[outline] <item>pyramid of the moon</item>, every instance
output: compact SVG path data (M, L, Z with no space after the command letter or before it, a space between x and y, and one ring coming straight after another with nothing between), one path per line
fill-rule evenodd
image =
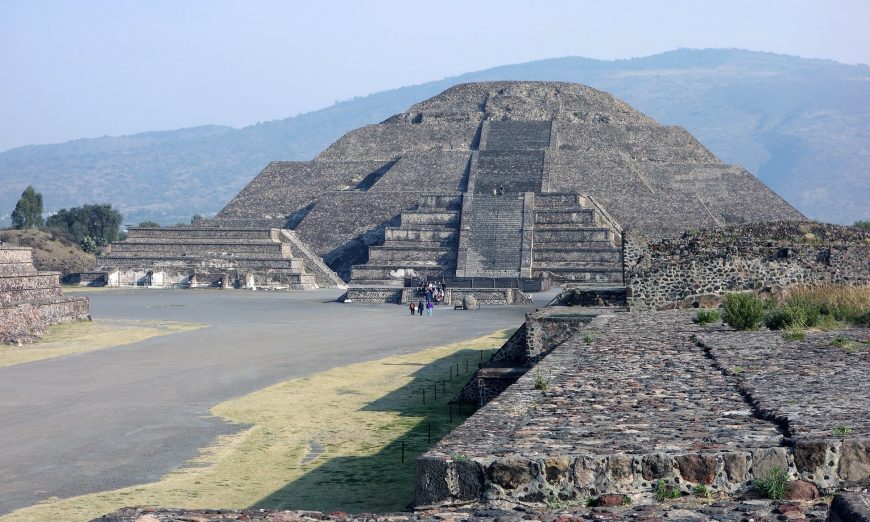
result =
M297 260L286 244L285 235L309 249L345 280L360 285L402 285L407 274L449 279L550 277L555 281L621 283L621 234L630 227L653 239L675 235L690 229L715 227L733 223L804 219L801 214L742 167L724 164L683 128L659 124L611 95L579 84L547 82L488 82L457 85L383 122L352 130L309 162L272 161L214 219L198 227L144 231L133 229L127 242L118 244L106 264L145 270L173 262L176 268L249 271L277 270L282 261L285 276L297 272L295 283L330 284L325 275L312 277L315 260ZM139 256L124 254L125 248L138 249Z

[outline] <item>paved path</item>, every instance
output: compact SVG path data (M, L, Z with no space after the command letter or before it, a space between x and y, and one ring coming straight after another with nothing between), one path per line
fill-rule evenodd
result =
M534 305L484 308L474 313L440 309L431 317L411 317L405 308L394 305L343 304L332 302L341 292L333 290L299 293L203 291L168 291L137 289L89 293L94 320L124 318L157 319L208 323L209 328L155 338L124 346L0 369L0 515L53 496L67 497L154 481L190 458L219 435L239 429L207 414L216 403L289 379L331 368L478 336L500 329L519 325Z

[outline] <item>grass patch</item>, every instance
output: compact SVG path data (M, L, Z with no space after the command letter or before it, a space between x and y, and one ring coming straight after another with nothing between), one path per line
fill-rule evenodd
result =
M834 428L833 427L832 433L836 436L844 436L850 434L852 431L851 427L845 425L841 425Z
M851 324L859 326L870 326L870 287L823 286L813 287L792 288L788 296L768 311L765 317L765 325L771 329L815 328L826 329L836 328L844 324Z
M19 346L0 345L0 368L20 364L140 342L153 337L194 330L205 327L205 324L163 321L116 320L97 320L93 321L81 321L51 326L45 335L36 343Z
M414 353L346 366L278 384L213 407L212 414L251 426L239 434L223 437L182 468L169 473L158 482L62 500L50 500L0 518L5 521L89 520L127 505L158 505L191 508L221 507L235 509L257 507L378 512L402 510L413 497L415 457L427 449L430 424L433 444L461 421L454 405L452 425L447 402L464 385L471 373L449 381L449 368L465 361L478 362L481 350L494 350L501 346L514 330L504 330L484 337ZM401 441L406 441L405 462L400 462ZM423 388L428 390L425 405L422 401ZM438 386L438 400L434 399L434 386Z
M721 320L721 313L719 309L712 309L708 310L699 310L696 314L693 320L696 323L702 325L717 323Z
M534 382L534 389L538 390L545 391L549 388L549 380L541 374L536 372Z
M666 500L679 498L681 497L681 493L678 487L674 486L672 487L667 485L664 479L659 479L656 484L654 491L654 496L657 501L662 502Z
M776 500L780 500L784 498L788 488L788 477L787 472L778 466L771 467L769 475L765 478L754 482L754 485L765 498Z
M794 341L803 340L806 338L806 334L802 331L798 330L790 330L792 331L785 332L782 336L783 339L789 341Z

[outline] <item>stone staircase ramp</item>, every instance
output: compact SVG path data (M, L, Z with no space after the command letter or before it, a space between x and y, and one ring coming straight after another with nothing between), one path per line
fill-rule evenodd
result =
M446 275L455 273L458 232L461 216L462 196L430 194L422 196L416 209L401 213L399 226L386 228L384 244L377 246L369 246L369 261L363 265L356 265L352 268L350 284L357 286L404 286L407 278L420 277L441 279Z
M485 150L537 150L549 148L551 139L551 121L529 121L503 120L501 121L489 121L485 124L487 133L485 146Z
M500 151L481 150L476 156L477 160L475 172L474 189L474 194L489 195L515 194L526 192L540 192L545 163L545 152L540 150L514 150Z
M535 208L531 275L540 276L549 273L555 282L569 282L597 285L623 284L622 248L616 242L621 240L621 229L591 199L579 194L540 194L535 199Z
M519 277L522 261L524 202L523 197L486 197L476 196L469 216L470 232L467 243L465 271L464 276L502 277Z

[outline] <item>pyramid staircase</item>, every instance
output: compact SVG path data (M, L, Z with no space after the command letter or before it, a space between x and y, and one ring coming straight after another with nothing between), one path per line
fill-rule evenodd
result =
M531 277L540 277L548 275L554 283L574 283L600 285L621 285L623 281L623 258L621 240L621 229L591 198L578 194L547 193L535 195L533 243L531 265Z
M366 264L356 265L352 268L350 284L354 286L404 287L417 277L440 279L443 275L455 273L457 244L462 201L462 195L424 195L416 209L400 213L400 226L387 228L383 245L369 247L369 258Z
M132 285L149 286L280 288L299 290L339 286L343 283L322 261L302 244L292 231L266 228L259 229L206 226L180 226L164 228L129 228L127 240L113 243L111 251L98 260L110 286Z

